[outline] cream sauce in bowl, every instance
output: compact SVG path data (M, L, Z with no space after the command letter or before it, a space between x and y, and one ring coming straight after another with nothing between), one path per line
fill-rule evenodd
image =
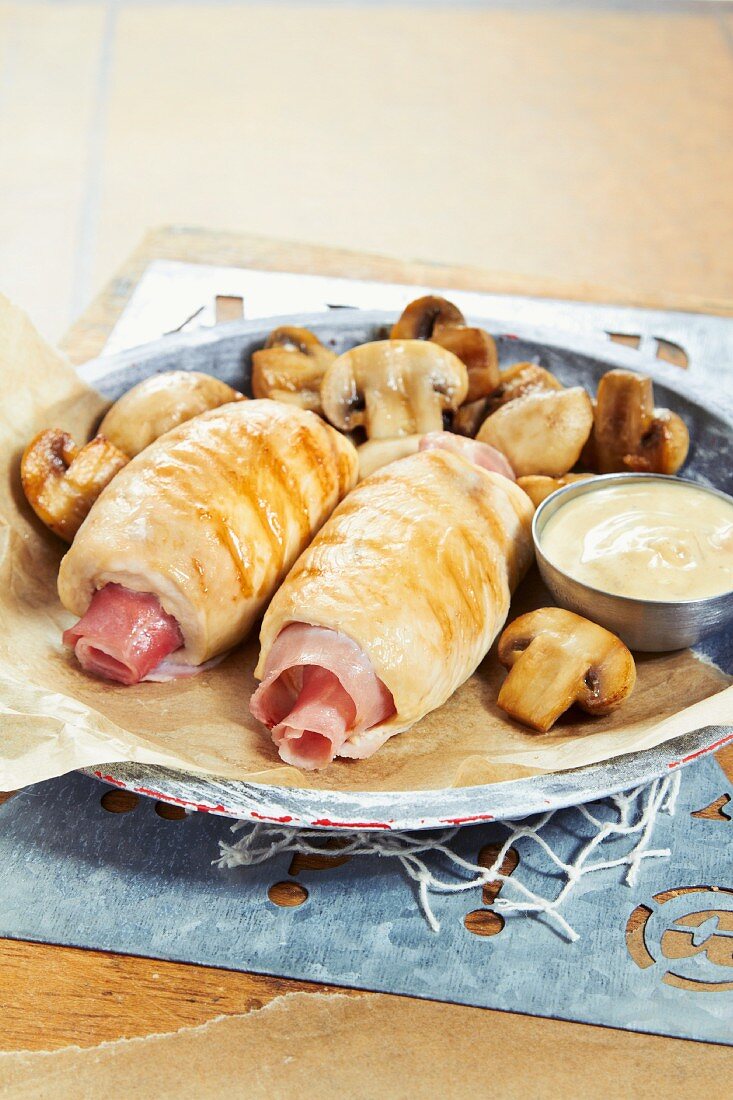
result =
M585 585L608 593L643 600L675 602L705 599L733 591L733 501L684 481L650 478L599 486L567 501L548 519L540 539L542 551L554 566Z

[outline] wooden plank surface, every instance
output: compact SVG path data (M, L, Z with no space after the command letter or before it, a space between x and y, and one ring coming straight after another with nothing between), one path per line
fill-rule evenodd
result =
M35 1050L56 1049L70 1045L91 1046L104 1041L171 1031L203 1023L217 1016L240 1014L261 1007L275 997L289 992L328 991L336 988L291 980L80 949L0 939L0 1050Z
M724 300L650 292L632 298L624 288L584 283L569 283L551 278L529 279L470 267L435 264L424 261L409 261L296 242L290 242L243 234L234 234L180 226L152 229L121 269L70 330L62 344L72 360L78 364L98 355L140 277L152 259L167 259L198 263L410 283L449 286L469 290L620 304L711 313L733 316L733 296Z
M55 1049L73 1043L84 1047L115 1038L144 1035L195 1025L220 1015L242 1013L264 1004L283 993L327 988L285 979L97 952L0 939L0 1050ZM527 282L477 270L406 262L272 240L175 227L151 232L116 277L71 330L63 345L74 362L82 362L98 353L144 269L154 257L224 265L247 266L409 282L435 282L459 287L602 301L625 300L610 288ZM558 1034L557 1057L561 1063L563 1049L590 1034L613 1036L620 1081L638 1049L638 1035L589 1025L554 1022ZM525 1050L530 1035L540 1036L546 1021L485 1010L487 1016L499 1019ZM733 302L658 300L653 295L638 304L733 313ZM687 1058L695 1045L685 1040L654 1039L673 1061ZM718 755L721 765L733 783L733 747Z
M173 1032L220 1017L247 1013L286 993L336 992L336 987L92 951L0 939L0 1007L2 1011L0 1050L55 1050L70 1046L90 1047L109 1040ZM633 1068L642 1077L647 1060L679 1068L692 1063L698 1067L699 1096L723 1083L720 1076L728 1065L733 1066L733 1053L717 1045L645 1035L606 1028L482 1009L487 1027L505 1035L504 1049L516 1068L517 1083L521 1085L523 1061L518 1051L542 1049L548 1075L562 1075L568 1051L603 1047L607 1069L615 1069L616 1084L609 1080L607 1097L632 1096L618 1087ZM476 1013L476 1009L451 1006L451 1012ZM339 992L358 998L365 994L340 988ZM388 996L389 1001L413 1001L407 997ZM567 1079L568 1096L574 1096L572 1079Z

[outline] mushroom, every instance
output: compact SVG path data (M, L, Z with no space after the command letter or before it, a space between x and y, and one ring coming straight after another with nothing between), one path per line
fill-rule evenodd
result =
M447 299L436 295L426 295L410 302L391 330L391 339L431 339L435 330L446 326L465 325L465 318L460 309Z
M443 412L456 410L466 396L468 385L466 367L455 355L432 342L402 339L378 341L360 345L341 355L328 367L321 386L321 401L326 418L337 428L348 430L363 426L369 439L393 438L443 429Z
M452 429L455 433L465 437L473 438L488 415L486 397L470 403L464 403L453 416Z
M526 362L519 362L500 372L500 384L495 392L491 396L489 403L489 411L492 412L511 401L531 393L555 391L563 389L562 383L549 371L536 363Z
M652 380L648 377L617 368L604 374L599 383L594 416L593 432L583 453L583 464L601 473L630 471L675 474L683 464L689 448L689 435L685 424L678 415L666 409L655 409Z
M593 411L589 396L580 386L566 389L533 392L517 398L502 406L485 420L476 437L480 441L489 443L505 454L518 477L535 474L559 477L567 473L577 461L593 426Z
M499 408L511 401L530 393L563 389L562 384L546 369L536 364L527 362L519 362L500 372L500 383L490 396L472 403L465 403L455 415L453 427L460 434L474 436L485 419Z
M99 426L99 433L132 458L164 433L202 413L227 403L245 399L243 395L225 383L209 375L194 371L175 370L151 376L132 388L113 404Z
M605 715L618 707L630 694L636 681L636 671L633 657L622 641L608 630L576 614L560 608L542 608L521 616L505 629L499 641L498 658L510 672L499 691L498 706L514 719L539 732L548 732L555 722L571 705L576 704L591 715Z
M468 391L465 401L470 404L492 393L499 384L498 355L495 342L489 334L480 328L467 326L463 314L453 303L442 297L428 295L411 302L391 330L391 339L419 339L430 340L452 352L465 364L468 372Z
M596 475L587 473L571 474L557 478L541 475L530 475L519 478L517 483L531 499L536 508L550 495L559 489L575 482L586 480Z
M320 388L326 369L336 358L336 354L324 346L316 336L307 329L295 326L282 326L271 332L263 348L252 354L252 384L254 396L258 398L269 398L297 405L304 409L321 413Z
M415 453L420 449L420 442L424 437L420 434L415 434L392 439L375 439L364 443L357 447L357 452L359 464L359 480L362 480L378 469L392 462Z
M21 481L26 498L37 515L47 527L67 542L71 542L98 496L115 475L130 459L105 437L98 435L79 450L69 435L59 429L49 429L38 434L26 448L21 461Z

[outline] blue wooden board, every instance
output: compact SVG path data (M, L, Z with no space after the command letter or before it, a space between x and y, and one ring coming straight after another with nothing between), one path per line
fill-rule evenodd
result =
M709 759L684 772L676 817L660 816L652 846L672 848L672 860L645 860L635 889L621 885L621 871L603 872L581 882L563 912L582 938L572 945L541 919L509 915L501 932L490 937L475 936L463 924L468 912L482 907L480 891L434 898L442 931L432 934L418 908L413 888L392 861L375 857L353 859L337 867L291 873L290 855L256 867L225 870L212 866L220 839L232 840L228 821L199 813L178 821L160 819L153 802L142 798L132 813L107 813L99 804L106 787L78 774L30 787L0 807L0 935L205 964L626 1028L634 1030L733 1044L733 822L722 815L707 820L690 815L733 792L717 762ZM547 869L536 847L519 840L520 863L515 873L531 888L547 888ZM556 850L566 856L588 826L573 809L557 816L561 825L547 836ZM495 825L464 829L454 843L462 854L474 860L481 846L505 834ZM268 900L268 888L282 880L303 884L309 896L300 907L286 909ZM633 913L632 955L627 948L626 926ZM684 886L695 890L667 898L664 892Z

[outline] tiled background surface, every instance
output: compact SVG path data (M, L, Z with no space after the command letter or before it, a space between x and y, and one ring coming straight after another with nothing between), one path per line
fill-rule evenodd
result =
M55 339L151 224L192 223L436 260L474 264L510 273L551 276L628 289L730 297L733 284L733 6L727 4L541 3L212 3L130 0L0 2L0 288L27 307L45 333Z

